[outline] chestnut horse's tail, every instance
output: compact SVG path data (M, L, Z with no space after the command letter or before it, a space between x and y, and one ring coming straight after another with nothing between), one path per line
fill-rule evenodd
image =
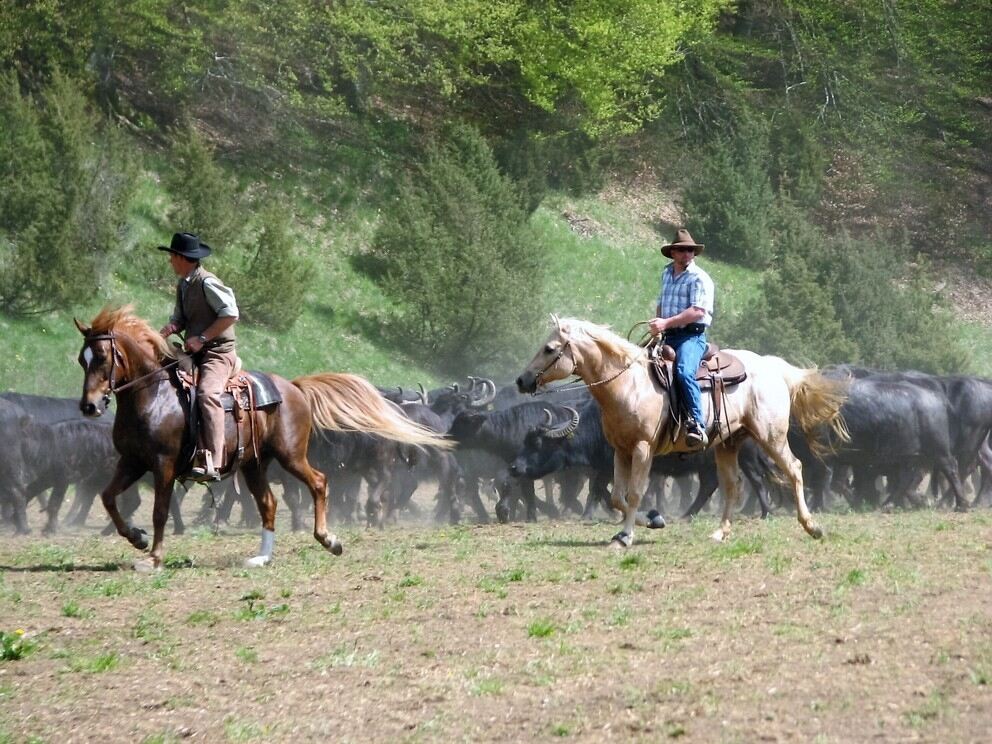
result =
M850 437L840 409L847 398L848 381L827 378L815 369L801 369L793 367L785 376L789 387L791 400L791 417L802 429L814 452L821 455L830 449L816 433L826 426L834 434L834 441L847 442Z
M298 378L291 382L304 394L310 407L314 425L320 428L337 431L346 430L366 432L405 444L453 449L454 442L431 430L412 421L396 406L384 398L374 386L360 376L344 373L319 373Z

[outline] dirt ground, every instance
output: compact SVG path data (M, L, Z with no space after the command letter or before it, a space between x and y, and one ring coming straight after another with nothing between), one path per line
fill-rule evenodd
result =
M816 543L789 516L740 520L730 542L710 542L713 516L637 534L634 546L622 555L605 548L615 525L572 521L483 526L394 526L381 531L343 529L344 556L327 555L308 534L292 533L280 522L273 566L248 571L241 564L259 544L254 530L197 528L184 536L167 535L167 570L139 575L129 568L137 553L119 537L100 537L102 515L94 512L86 529L52 538L4 536L0 544L0 632L29 647L21 658L0 660L0 742L45 741L502 741L631 739L637 741L988 742L992 728L992 513L922 512L899 514L830 514L821 518L827 537Z

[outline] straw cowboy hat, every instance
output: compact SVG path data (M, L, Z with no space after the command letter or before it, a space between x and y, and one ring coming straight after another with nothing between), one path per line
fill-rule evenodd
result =
M677 230L675 241L670 244L662 246L661 251L665 257L671 258L672 248L692 248L695 256L702 253L705 245L695 243L689 232L684 227Z
M190 233L183 232L174 234L171 241L170 246L159 246L158 249L183 256L191 260L198 260L210 255L211 249L209 246L201 242L198 236Z

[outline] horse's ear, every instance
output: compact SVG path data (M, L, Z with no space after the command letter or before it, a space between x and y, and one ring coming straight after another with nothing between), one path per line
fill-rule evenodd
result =
M559 332L561 328L560 323L560 319L558 315L552 312L551 317L552 321L556 328Z
M82 335L87 336L92 328L83 324L77 319L74 316L73 320L77 328L81 333Z

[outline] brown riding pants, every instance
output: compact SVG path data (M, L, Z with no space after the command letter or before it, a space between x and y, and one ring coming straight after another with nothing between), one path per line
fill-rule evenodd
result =
M198 365L199 369L199 380L197 388L199 409L201 414L200 439L203 447L211 452L214 467L220 470L225 462L225 427L224 412L220 398L228 380L233 373L236 365L237 356L235 351L221 352L211 349L201 353Z

